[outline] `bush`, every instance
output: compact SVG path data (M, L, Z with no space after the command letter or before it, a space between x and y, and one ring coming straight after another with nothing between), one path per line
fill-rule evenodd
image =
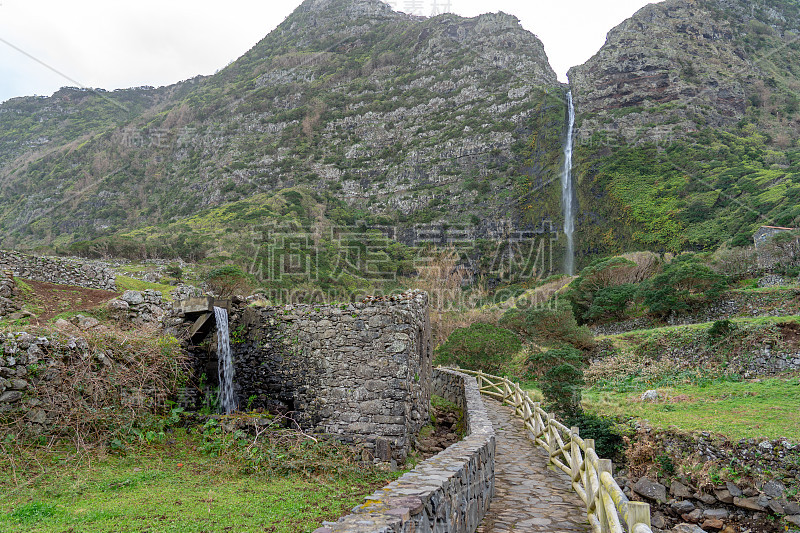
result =
M474 370L480 370L490 373L496 373L502 371L516 353L521 349L522 343L519 337L512 331L489 324L476 323L464 328L456 329L438 349L435 364L454 365Z
M549 370L562 364L570 364L577 368L584 366L584 357L581 351L569 345L565 345L559 348L538 352L530 355L527 360L529 377L535 376L540 377L544 375Z
M238 294L249 294L252 289L253 283L253 278L238 267L231 265L216 268L210 271L207 277L206 282L211 291L221 297L229 297Z
M724 337L726 337L732 333L735 328L735 326L730 320L727 319L715 321L709 329L707 333L710 339L715 340Z
M633 302L638 291L638 286L634 284L622 284L624 285L613 286L600 289L594 294L594 298L586 311L582 315L581 319L591 322L595 322L612 319L617 320L621 320L625 318L626 310L631 302Z
M583 269L577 278L570 284L567 296L574 313L579 322L597 322L623 319L628 306L635 298L637 284L655 275L661 269L661 261L655 254L648 252L637 252L622 256L599 259Z
M580 429L580 434L581 438L595 439L595 451L600 458L605 458L615 460L621 457L624 447L624 442L622 436L616 428L613 421L607 418L591 414L581 412L564 420L564 424L569 427L576 426Z
M663 272L642 285L639 293L651 314L664 318L672 313L685 313L694 307L715 300L728 286L728 277L715 272L701 262L690 253L675 259L665 267Z
M582 370L569 363L563 363L548 370L540 381L540 386L546 402L545 408L561 417L573 417L581 413L581 388L585 383Z
M531 308L523 310L517 309L510 310L504 314L500 321L500 325L509 329L524 337L541 344L558 347L564 344L569 344L580 349L591 349L594 345L594 339L590 330L585 326L579 326L569 306L562 301L557 301L555 308Z
M183 270L179 265L175 264L170 264L165 270L166 274L178 280L181 280L183 275Z

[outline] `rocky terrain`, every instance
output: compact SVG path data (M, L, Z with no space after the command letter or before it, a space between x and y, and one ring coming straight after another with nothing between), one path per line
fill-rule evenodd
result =
M741 2L737 0L670 0L647 6L611 31L603 48L585 64L572 68L569 74L578 113L581 118L579 137L587 139L600 132L620 137L630 144L648 141L668 143L675 138L706 127L723 128L732 126L745 117L755 118L762 127L783 138L789 138L797 132L797 81L790 65L797 64L797 33L800 28L797 6L786 2ZM760 116L759 108L774 108L768 116Z

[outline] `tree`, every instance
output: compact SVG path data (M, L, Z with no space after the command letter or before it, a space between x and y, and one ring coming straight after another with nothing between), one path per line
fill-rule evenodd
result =
M456 329L437 350L436 364L455 364L465 368L493 373L501 372L514 355L521 349L522 343L519 337L512 331L489 324L477 323L465 328Z

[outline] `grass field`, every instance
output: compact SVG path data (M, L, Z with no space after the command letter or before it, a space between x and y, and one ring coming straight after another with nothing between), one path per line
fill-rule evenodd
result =
M145 291L143 290L152 289L162 292L163 298L168 301L171 301L170 292L174 290L175 286L157 283L151 283L131 277L122 275L117 275L116 280L117 289L121 292L128 290Z
M299 473L283 476L249 475L243 474L235 461L230 462L195 451L198 442L177 430L175 443L144 447L124 457L106 455L84 456L68 465L61 464L70 451L39 453L26 472L13 459L0 453L0 532L46 533L79 532L83 533L168 532L185 533L244 532L300 533L313 531L325 520L334 520L362 501L363 497L400 475L367 470L338 477L334 475L312 476Z
M641 392L619 392L591 389L583 392L584 407L590 412L603 415L618 416L629 416L649 421L651 425L665 428L671 426L688 431L705 431L722 434L732 439L767 437L773 439L784 437L794 441L800 441L800 377L782 379L778 378L739 382L725 381L715 381L702 386L692 385L677 385L673 387L658 389L664 399L651 403L640 401Z

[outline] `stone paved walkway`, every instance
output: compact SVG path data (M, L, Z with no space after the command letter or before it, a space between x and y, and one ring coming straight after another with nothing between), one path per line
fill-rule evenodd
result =
M569 476L558 470L547 470L547 452L535 445L525 436L521 420L513 416L513 410L497 402L483 397L495 431L497 442L495 482L495 497L477 533L530 532L565 533L591 532L582 500L570 488Z

